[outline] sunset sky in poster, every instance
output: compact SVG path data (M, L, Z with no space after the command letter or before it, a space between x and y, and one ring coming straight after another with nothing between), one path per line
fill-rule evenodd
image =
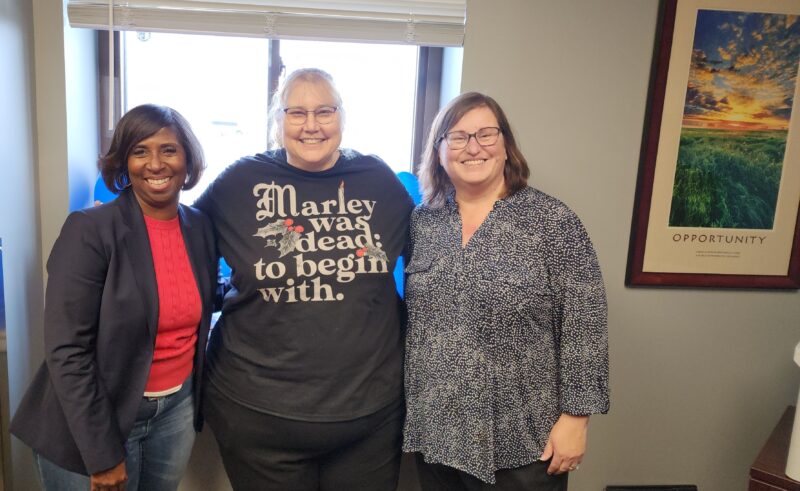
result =
M698 14L683 119L683 127L730 129L735 130L787 130L791 114L800 58L800 18L795 15L753 13L700 10Z

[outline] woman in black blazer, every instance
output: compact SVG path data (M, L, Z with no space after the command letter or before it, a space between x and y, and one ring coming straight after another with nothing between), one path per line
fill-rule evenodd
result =
M70 213L49 257L45 313L45 360L20 404L11 426L12 433L33 448L45 489L175 490L187 463L196 431L200 429L200 379L213 302L216 271L212 226L201 212L178 202L181 189L189 189L198 182L204 168L202 149L187 122L178 112L164 106L146 105L133 108L119 122L108 153L99 162L106 186L121 191L118 199L94 208Z

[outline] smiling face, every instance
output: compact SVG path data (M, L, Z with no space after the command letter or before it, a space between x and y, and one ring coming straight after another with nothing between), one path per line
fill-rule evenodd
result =
M187 173L185 152L175 131L169 127L164 127L151 136L135 144L130 150L127 161L128 173L132 189L145 215L162 220L174 218L177 214L178 201L181 188L185 182Z
M339 156L339 148L342 138L341 114L337 112L334 116L333 121L327 124L320 124L312 113L308 113L306 121L303 125L293 125L284 119L282 123L282 137L289 164L295 167L308 171L317 172L332 168ZM301 80L291 87L283 108L295 108L307 111L314 111L322 107L330 107L337 106L336 101L326 83Z
M452 150L444 139L439 145L439 159L442 167L452 182L457 194L484 194L488 192L497 192L498 197L504 193L505 187L504 169L507 158L503 134L501 132L496 141L493 145L481 146L475 137L470 138L465 148L458 150ZM500 126L493 112L487 106L481 106L467 112L460 120L450 128L448 132L462 131L468 134L472 134L483 128Z

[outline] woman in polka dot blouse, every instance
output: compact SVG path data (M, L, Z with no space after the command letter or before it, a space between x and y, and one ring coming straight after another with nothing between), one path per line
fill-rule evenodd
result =
M412 252L407 268L406 296L409 313L405 375L407 404L404 451L415 452L422 490L566 490L568 472L577 469L585 452L589 415L609 411L608 379L607 312L604 284L592 244L578 217L562 202L527 185L529 171L503 111L491 97L478 93L466 93L451 101L435 118L419 172L424 203L413 212L411 230Z

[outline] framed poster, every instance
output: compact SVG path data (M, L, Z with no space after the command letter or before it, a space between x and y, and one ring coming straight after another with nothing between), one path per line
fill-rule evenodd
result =
M633 217L626 285L692 286L759 288L800 288L800 120L798 70L800 63L800 2L793 0L664 0L661 8Z

